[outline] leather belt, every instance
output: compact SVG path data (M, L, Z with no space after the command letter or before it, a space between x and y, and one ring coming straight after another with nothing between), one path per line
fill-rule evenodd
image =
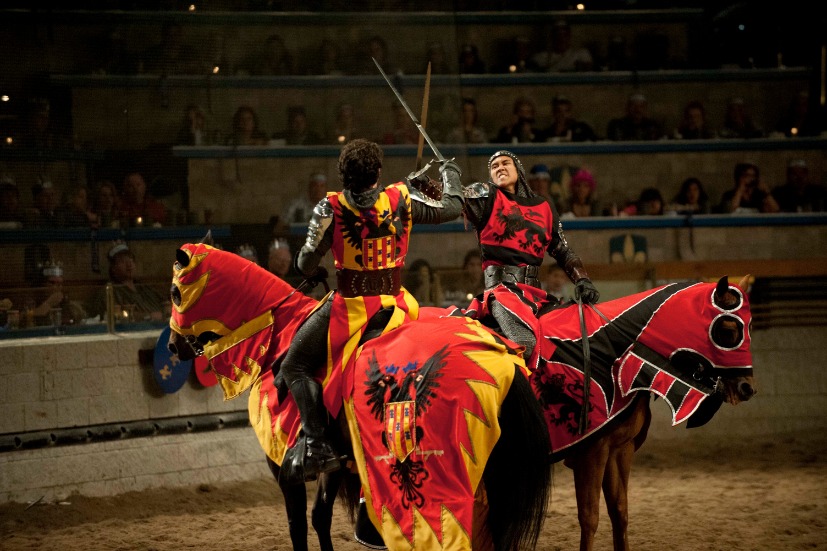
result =
M349 298L364 296L395 295L399 293L401 288L401 279L402 267L386 269L363 271L342 269L337 272L337 291L342 297Z
M484 281L486 290L492 288L499 284L504 282L523 283L540 289L540 285L538 277L539 273L539 266L534 266L490 265L484 269Z

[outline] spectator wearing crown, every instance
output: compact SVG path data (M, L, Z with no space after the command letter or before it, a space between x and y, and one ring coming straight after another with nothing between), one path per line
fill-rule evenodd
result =
M246 243L239 246L236 250L236 254L246 259L255 264L259 264L258 254L254 246Z
M128 316L134 316L134 321L162 321L164 317L164 307L165 299L159 291L150 286L136 281L137 266L134 254L126 243L118 240L110 249L107 255L109 263L109 278L113 288L113 302L112 306L119 315L116 317L127 317L126 321L131 321ZM107 305L105 288L101 288L94 298L90 310L90 314L101 316L101 319L106 319Z
M34 283L36 287L34 300L36 305L34 309L34 317L36 325L42 326L55 325L72 325L81 323L86 317L86 311L79 302L70 300L63 287L64 283L64 272L61 262L50 260L41 265L40 276Z
M57 194L51 181L42 177L39 182L32 187L33 201L32 207L27 211L25 225L28 227L51 228L55 228L60 226L60 220L57 212L58 200Z

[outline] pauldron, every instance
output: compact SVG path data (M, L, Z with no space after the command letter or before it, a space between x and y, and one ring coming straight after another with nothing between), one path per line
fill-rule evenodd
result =
M324 236L325 232L332 222L333 216L333 209L329 199L325 197L317 203L313 210L313 213L309 222L306 240L302 248L302 252L309 253L315 251Z
M490 193L491 184L482 182L475 182L463 188L463 194L465 198L470 199L474 199L488 197Z

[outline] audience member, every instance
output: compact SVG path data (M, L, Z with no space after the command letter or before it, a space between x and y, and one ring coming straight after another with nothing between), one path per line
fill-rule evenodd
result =
M42 177L39 182L32 187L33 200L33 204L31 208L27 210L25 224L28 227L53 228L61 226L57 211L58 201L56 192L51 181Z
M268 271L285 280L287 280L292 264L292 256L288 242L285 239L277 238L270 245L268 251L268 258L267 267Z
M262 48L257 48L239 64L237 74L257 76L282 76L295 74L293 57L281 36L277 34L271 34L266 38Z
M85 308L78 302L70 299L68 294L64 292L64 272L61 262L50 260L41 265L40 277L33 281L35 287L33 300L34 306L34 323L39 326L49 326L74 325L82 323L87 317Z
M494 140L497 143L518 143L541 142L545 140L542 131L535 127L535 122L536 110L534 102L526 97L521 97L515 100L512 113L512 120L510 124L501 128Z
M105 228L117 227L119 224L119 208L117 191L113 183L109 180L104 179L98 182L92 204L92 211L98 220L100 227Z
M453 74L454 72L448 59L444 46L438 42L434 42L428 46L426 54L426 60L422 68L422 74L426 73L428 64L430 63L432 74Z
M310 220L313 210L319 201L323 199L326 195L327 189L327 179L326 175L320 172L315 172L310 175L307 185L306 193L294 199L288 206L283 215L283 224L307 224Z
M786 172L786 182L773 188L772 193L782 212L824 212L827 208L827 189L822 185L814 183L810 180L808 164L802 159L793 159L788 162Z
M448 132L445 141L449 143L487 143L488 139L485 130L478 125L478 111L476 101L472 98L463 98L461 103L462 111L461 115L462 119L461 124Z
M110 248L107 255L109 262L109 280L113 285L113 307L117 313L116 317L126 317L125 321L160 321L164 320L165 304L165 298L155 289L148 285L140 283L136 280L137 266L135 256L126 243L119 241ZM99 316L102 321L106 319L107 308L106 289L101 288L93 299L89 310L90 314Z
M545 276L541 282L541 288L549 294L558 299L561 303L570 300L570 294L568 290L570 282L568 277L562 267L556 264L552 264L549 268Z
M400 71L396 64L391 60L387 43L382 37L375 35L362 42L361 49L364 53L358 57L353 73L367 75L377 75L377 69L373 59L380 65L385 73L391 75Z
M168 213L166 207L147 192L146 182L142 174L135 170L126 174L123 181L121 199L118 216L122 227L131 226L147 226L166 225L168 221Z
M290 106L287 112L287 127L284 132L276 133L273 137L276 143L284 142L284 145L318 145L322 143L321 137L314 131L309 129L305 106Z
M311 58L309 67L306 72L311 75L320 75L341 76L346 74L345 64L342 58L342 53L338 43L330 39L323 39L319 45L316 55Z
M757 127L748 113L744 99L739 97L729 99L726 107L723 125L719 131L719 137L731 139L746 139L763 137L763 130Z
M338 106L335 123L326 141L330 144L343 145L355 138L362 137L358 129L353 105L350 103L343 103Z
M711 210L708 196L701 181L695 177L688 177L681 185L671 204L667 208L668 211L683 215L709 214Z
M168 22L163 24L161 31L161 42L148 49L142 54L138 69L139 73L144 73L163 76L187 74L197 74L200 70L197 63L197 57L193 48L184 42L184 29L180 24L173 22Z
M176 142L179 145L198 146L211 145L211 137L209 134L206 115L199 105L191 104L187 106L177 135Z
M527 177L527 182L529 186L535 194L546 199L551 204L559 210L559 205L556 204L550 193L551 175L548 166L544 164L536 164L531 168Z
M478 47L473 44L467 43L462 45L459 55L458 70L459 74L482 74L486 73L486 67L485 63L480 57Z
M526 36L520 35L511 39L507 45L500 50L500 63L494 72L501 73L511 73L509 74L530 72L536 70L532 60L532 48L530 39Z
M648 115L648 103L644 95L640 93L630 95L626 104L626 112L623 117L612 119L607 126L607 139L615 141L628 141L657 140L663 138L664 134L660 124Z
M694 100L687 103L683 110L682 119L673 134L673 139L710 139L715 137L715 132L710 129L707 125L705 108L702 101Z
M734 184L733 188L723 193L719 207L719 211L723 213L745 214L754 213L774 213L780 210L778 204L772 195L767 185L761 180L758 166L751 163L736 163L734 170Z
M0 229L17 229L23 227L23 213L20 204L20 196L19 189L13 177L5 173L0 179Z
M392 107L394 118L394 128L384 133L380 141L383 144L417 144L419 139L420 134L418 129L403 106L395 101Z
M784 116L780 119L776 125L775 130L778 134L782 134L787 137L808 137L819 136L824 129L824 121L820 120L818 113L818 108L813 106L810 100L810 94L805 90L795 95L792 99Z
M468 251L463 258L462 271L461 275L446 282L446 301L456 303L453 305L460 306L465 305L474 297L483 293L484 289L484 283L480 250L476 248Z
M236 248L236 254L246 259L255 264L259 264L258 254L255 247L249 243L245 243Z
M228 140L227 145L240 146L249 146L268 145L269 141L266 133L261 130L259 124L258 115L252 107L244 105L238 107L233 117L232 126L232 134Z
M636 211L628 214L633 214L646 216L653 215L664 215L665 202L659 189L655 187L647 187L642 190L638 199L635 204Z
M444 300L444 296L439 276L432 268L430 264L424 259L417 259L410 264L407 268L403 283L403 285L414 297L421 306L433 306L442 307Z
M596 182L594 177L591 172L586 169L581 168L571 177L570 184L570 192L568 200L561 213L561 217L565 218L598 216L601 214L598 202L596 198Z
M553 23L551 30L551 37L548 50L533 55L532 61L537 70L551 72L592 71L594 64L591 52L587 48L574 46L572 42L571 29L567 21L562 18Z
M69 227L99 227L98 218L92 210L89 204L88 187L82 186L76 186L65 192L63 203L57 210L57 215L62 226Z
M556 96L552 102L552 124L543 132L546 142L574 142L595 141L597 138L591 126L584 122L578 120L574 117L572 101L568 98L563 96Z

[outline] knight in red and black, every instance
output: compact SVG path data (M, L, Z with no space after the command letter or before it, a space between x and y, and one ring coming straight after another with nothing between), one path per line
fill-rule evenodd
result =
M489 183L475 183L465 189L465 216L475 227L481 251L485 285L484 294L473 301L467 312L481 320L490 315L495 319L502 333L511 340L525 346L526 363L532 369L536 368L539 359L535 349L539 332L538 312L544 305L558 300L542 290L538 279L539 269L547 252L562 267L575 286L575 297L585 303L596 303L600 295L587 275L580 257L568 246L556 208L552 203L534 193L528 185L522 164L511 151L500 150L491 155L488 164L490 179Z
M320 277L320 262L329 249L333 253L338 287L308 318L298 331L280 367L281 372L298 406L305 436L306 451L295 470L304 474L298 482L313 479L320 473L339 469L339 457L324 435L325 426L320 383L313 377L322 366L329 365L324 384L332 384L356 346L369 321L379 312L391 308L407 320L418 318L418 303L400 284L412 223L436 224L454 220L460 216L464 200L460 180L460 168L452 161L440 162L441 185L429 179L425 173L429 165L404 181L384 186L379 183L384 153L376 143L361 138L345 144L338 161L338 170L343 192L330 192L314 208L305 243L295 257L295 268L307 278Z

